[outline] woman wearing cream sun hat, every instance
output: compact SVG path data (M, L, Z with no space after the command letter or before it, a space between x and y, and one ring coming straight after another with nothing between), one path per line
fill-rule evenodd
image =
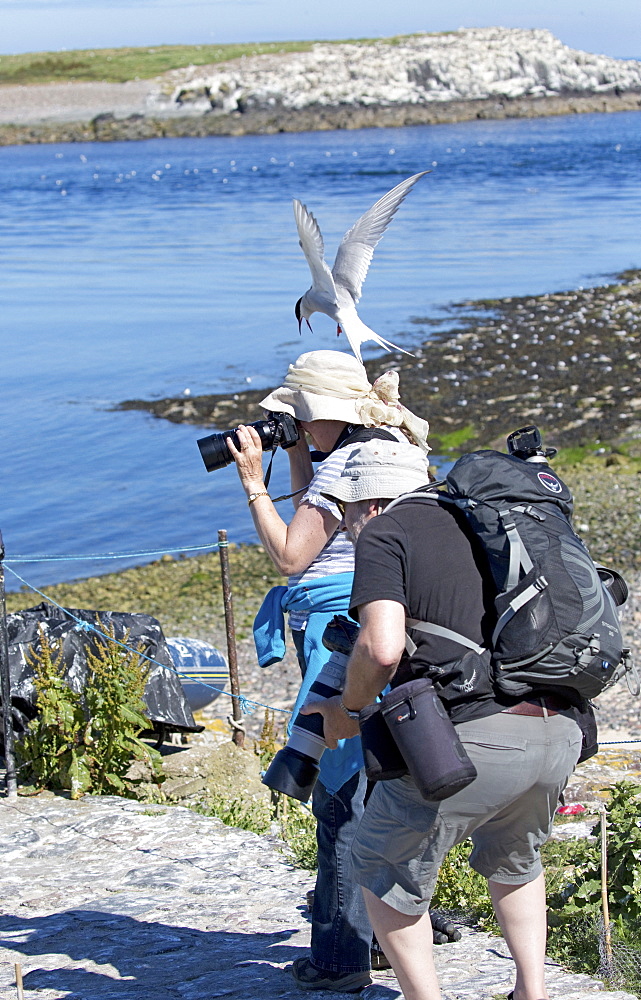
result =
M329 655L320 641L326 624L335 614L348 612L354 564L353 545L340 529L341 515L334 501L322 494L326 486L337 479L360 437L375 436L412 443L426 455L429 424L400 404L398 372L387 371L371 384L364 365L351 355L337 351L321 350L302 354L289 368L282 385L260 402L264 410L289 413L297 419L302 434L296 445L287 449L296 512L288 525L279 515L267 491L263 478L261 442L254 427L241 425L238 431L240 451L227 438L259 537L278 571L289 578L289 585L270 591L255 622L255 635L259 661L263 667L282 659L285 651L283 611L289 611L289 622L304 678L293 716ZM366 786L359 740L355 738L322 755L320 778L313 793L313 811L317 819L318 872L312 917L312 955L295 961L292 973L299 984L307 988L355 990L369 984L371 930L359 888L351 880L351 842L363 811ZM314 472L306 435L325 457Z

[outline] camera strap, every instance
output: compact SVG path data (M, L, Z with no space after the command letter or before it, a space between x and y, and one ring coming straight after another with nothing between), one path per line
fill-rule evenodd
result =
M348 424L340 434L331 451L325 453L313 451L309 454L313 462L323 461L337 450L345 446L370 440L374 438L394 441L398 439L385 428L365 428L359 425ZM282 432L280 424L274 436L271 455L265 477L265 487L268 488L274 456L280 442ZM307 490L308 486L304 487L292 493L271 499L274 503L289 499Z
M276 498L272 498L272 503L276 503L282 501L292 498L297 495L304 492L308 489L308 486L305 486L300 489L292 493L280 496Z
M268 489L274 457L282 437L282 426L279 424L274 435L270 458L264 480L265 488ZM307 490L307 485L302 488L290 494L280 496L276 498L272 498L272 503L276 503L285 500L289 499Z
M266 489L268 489L269 483L271 476L273 462L276 451L280 443L282 436L282 428L281 424L278 424L274 435L269 463L264 480Z

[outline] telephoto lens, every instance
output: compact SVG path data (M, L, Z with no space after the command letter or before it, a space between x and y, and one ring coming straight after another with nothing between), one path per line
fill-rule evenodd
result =
M323 716L318 713L304 715L299 712L293 724L290 737L285 747L278 751L262 779L264 784L302 802L308 802L319 774L319 761L326 748L323 732ZM323 644L332 654L311 686L305 705L319 698L329 698L341 693L344 685L346 666L355 641L359 626L342 615L337 615L327 624L322 637Z
M257 421L248 425L255 428L261 440L262 451L267 451L280 445L284 448L291 447L299 438L298 426L294 417L287 413L269 413L266 420ZM239 450L239 440L237 434L237 427L217 432L197 440L203 461L208 472L223 468L233 462L233 457L227 443L229 437L235 447Z

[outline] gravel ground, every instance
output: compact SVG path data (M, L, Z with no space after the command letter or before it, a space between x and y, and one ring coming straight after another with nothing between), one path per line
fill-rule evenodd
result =
M101 114L112 114L119 119L132 115L145 113L148 96L158 88L151 80L120 83L82 82L0 86L0 123L29 124L44 121L58 122L89 121Z

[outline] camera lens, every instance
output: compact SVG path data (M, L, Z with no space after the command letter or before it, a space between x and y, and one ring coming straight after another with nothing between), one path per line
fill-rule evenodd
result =
M199 447L203 461L208 472L224 467L232 462L233 459L226 442L227 436L231 438L237 448L239 443L235 431L228 431L213 434L198 440L197 443Z
M240 446L236 428L233 428L212 434L197 441L205 466L208 472L227 466L233 462L233 457L227 444L227 438L231 438L232 442L236 448L240 450ZM277 421L273 420L258 421L249 425L255 428L261 440L262 451L268 450L272 445L277 425Z
M271 449L277 441L283 448L291 447L299 438L299 433L295 418L286 413L269 413L268 419L254 422L248 425L254 428L259 436L263 452ZM227 438L231 438L235 447L239 450L239 442L235 427L212 434L197 441L206 468L208 472L225 467L233 462L233 457L227 445Z
M319 773L319 762L326 747L324 736L322 714L304 715L299 712L294 721L288 743L275 755L262 780L269 787L306 803L311 794ZM321 640L331 655L310 687L309 695L328 699L342 691L346 665L358 631L358 625L341 615L336 615L326 626Z

